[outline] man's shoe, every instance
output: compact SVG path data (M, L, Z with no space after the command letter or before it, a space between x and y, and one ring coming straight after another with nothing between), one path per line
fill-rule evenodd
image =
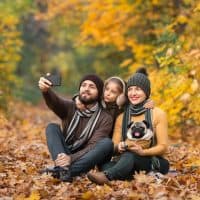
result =
M72 182L73 178L72 179L71 174L69 168L67 167L53 166L55 167L50 167L43 170L40 170L40 174L41 173L51 174L52 177L60 180L64 182Z
M64 169L62 169L64 170L60 172L60 176L59 179L64 182L72 182L73 180L73 178L72 177L69 168L68 170Z
M97 173L93 172L88 172L87 176L89 180L99 185L105 185L103 184L111 185L111 183L104 173L102 172L95 172Z
M59 179L60 177L60 172L62 169L62 168L58 166L54 166L52 167L48 167L44 169L39 171L39 173L44 174L42 173L51 174L52 177L55 178Z

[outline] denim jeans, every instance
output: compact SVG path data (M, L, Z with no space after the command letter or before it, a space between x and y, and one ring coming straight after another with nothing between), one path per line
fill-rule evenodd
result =
M95 147L81 157L70 165L71 176L77 176L83 173L87 172L91 169L95 167L95 165L101 165L106 162L107 162L111 159L113 151L113 144L110 138L106 138L102 139L96 143ZM69 155L71 154L70 150L69 150L64 138L64 137L59 125L54 123L51 123L47 126L46 131L46 136L48 148L50 153L53 160L56 160L58 154L61 153L65 153Z
M111 161L107 163L104 164L101 168L102 171L104 171L110 180L118 180L131 179L134 173L136 172L143 171L150 172L152 169L152 160L150 156L139 156L138 154L131 152L127 151L120 155L118 160L116 161ZM160 171L158 172L165 174L168 172L169 168L169 162L165 159L161 157L158 157L160 164Z

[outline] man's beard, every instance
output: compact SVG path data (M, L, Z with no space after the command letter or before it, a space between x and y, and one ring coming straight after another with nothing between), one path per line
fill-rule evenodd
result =
M85 98L80 95L79 98L79 99L84 105L88 105L96 103L98 100L98 95L97 97L89 98Z

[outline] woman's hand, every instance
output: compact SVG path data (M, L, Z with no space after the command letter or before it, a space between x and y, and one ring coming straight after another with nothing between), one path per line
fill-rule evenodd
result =
M123 141L119 143L118 146L118 152L121 153L125 152L127 150L126 143Z
M71 157L68 155L64 153L60 153L59 155L58 153L57 159L55 161L56 166L65 167L70 165L71 163Z
M38 85L41 91L43 92L47 92L49 88L53 87L52 86L52 83L47 79L43 77L40 77L40 79L38 83Z
M144 156L144 152L143 148L139 145L135 143L134 145L130 145L132 146L127 149L130 151L136 153L141 156Z

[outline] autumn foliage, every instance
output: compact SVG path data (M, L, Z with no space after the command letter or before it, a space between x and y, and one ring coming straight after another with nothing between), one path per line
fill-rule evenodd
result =
M140 200L155 199L163 200L168 199L187 199L196 200L200 199L200 148L199 144L200 130L200 91L199 86L200 82L200 31L199 27L200 21L200 0L161 0L138 1L128 0L51 0L19 1L5 0L0 3L0 117L0 199L32 200L49 199L132 199ZM85 175L76 178L72 184L62 183L48 175L38 173L39 170L52 164L46 145L44 131L48 122L57 121L44 105L33 106L22 102L16 102L13 94L18 86L26 79L37 78L43 73L56 67L62 72L64 85L68 88L73 87L82 74L91 71L96 72L106 79L108 75L119 75L126 80L140 66L146 66L152 83L152 98L156 105L164 109L168 113L170 144L168 156L171 165L170 172L167 176L157 177L141 173L134 176L134 181L113 181L112 187L104 186L98 186L89 182ZM37 82L29 82L32 88L38 91ZM37 92L30 91L31 95L35 96ZM20 77L21 73L25 77Z
M150 73L150 78L152 82L153 92L152 97L158 105L167 111L169 119L169 125L172 131L179 129L188 124L196 125L200 124L200 107L198 106L199 98L199 57L200 53L199 48L199 39L194 43L194 38L188 35L198 35L200 31L195 28L199 22L199 5L198 1L171 1L130 1L124 0L114 1L89 1L87 9L87 17L83 24L81 33L83 41L93 45L114 45L118 51L122 51L127 50L131 51L132 55L129 59L125 60L121 63L121 67L129 64L130 74L134 72L138 66L148 66Z
M11 92L14 85L17 84L17 79L15 75L14 74L14 70L15 72L17 62L19 62L20 58L20 49L22 46L22 42L20 38L21 33L17 30L17 26L19 22L17 18L13 15L6 11L2 10L0 14L0 41L1 39L0 48L0 111L2 107L6 107L7 103L7 102L11 96Z
M171 141L168 154L171 166L171 172L165 176L146 175L142 172L134 176L134 180L130 181L112 181L112 187L106 186L99 186L90 182L84 174L82 177L76 177L72 183L62 183L52 177L48 174L39 175L38 171L48 166L52 166L53 164L47 149L44 130L49 121L53 121L58 123L57 118L43 105L36 107L15 102L14 104L10 104L12 119L10 120L0 115L0 177L0 198L5 199L27 200L54 199L65 199L69 200L82 199L88 200L99 199L135 199L139 200L158 199L178 199L182 200L186 199L197 200L200 198L200 148L199 144L193 136L188 137L189 143L178 141Z
M68 1L54 0L47 3L48 7L48 12L42 17L51 20L61 17L65 22L77 24L80 28L80 36L76 39L75 43L92 47L106 46L113 47L115 52L126 52L129 56L118 65L122 68L129 66L129 74L125 79L133 73L134 73L138 66L146 66L149 71L149 75L152 82L152 99L154 99L157 105L164 109L168 113L169 119L169 126L172 134L174 134L174 130L182 132L185 126L197 126L200 122L200 107L198 106L199 98L199 76L200 72L199 65L199 60L200 54L199 47L200 43L199 36L200 32L198 27L200 15L200 1L182 1L178 0L168 1L156 1L154 0L148 1L110 0L108 1L94 0L89 0L84 3L79 0ZM79 13L74 15L71 13Z

